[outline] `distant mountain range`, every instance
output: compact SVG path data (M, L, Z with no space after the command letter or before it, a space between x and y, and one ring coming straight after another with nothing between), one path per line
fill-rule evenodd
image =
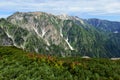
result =
M120 57L120 22L116 22L104 20L96 19L90 19L86 20L75 16L62 15L58 15L58 16L42 12L17 12L10 16L6 19L1 18L0 21L0 45L3 46L15 46L31 52L41 53L50 55L63 56L86 56L98 58L103 58Z
M97 28L98 30L108 32L119 33L120 31L120 22L110 21L97 19L89 19L85 21L88 21L86 22L93 26Z

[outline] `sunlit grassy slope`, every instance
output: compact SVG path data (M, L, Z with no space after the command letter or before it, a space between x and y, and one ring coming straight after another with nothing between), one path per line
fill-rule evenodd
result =
M120 60L113 61L108 59L83 59L79 57L64 57L66 58L59 57L49 56L27 52L24 51L15 47L7 47L3 46L5 47L0 47L0 80L120 80Z

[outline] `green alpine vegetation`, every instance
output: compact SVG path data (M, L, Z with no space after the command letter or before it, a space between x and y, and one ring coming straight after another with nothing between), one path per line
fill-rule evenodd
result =
M0 80L120 80L120 67L119 69L120 64L120 60L101 59L91 58L86 59L79 57L68 57L62 58L64 57L58 57L47 55L40 54L27 52L22 50L22 49L14 47L15 46L1 46L0 49Z

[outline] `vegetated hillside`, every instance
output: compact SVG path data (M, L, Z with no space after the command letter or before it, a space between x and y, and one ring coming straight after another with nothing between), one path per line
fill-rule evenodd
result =
M105 46L106 50L110 52L115 54L116 55L112 57L118 57L116 56L120 57L120 33L111 33L109 34L108 35L108 40L106 42ZM111 53L111 55L112 55L112 54Z
M113 61L108 59L96 59L92 58L88 59L83 59L79 57L67 57L65 58L61 57L57 57L45 55L33 53L29 53L24 51L21 49L15 47L9 46L10 47L5 46L1 46L0 49L0 80L120 80L120 67L119 69L120 64L120 60Z
M114 53L115 55L119 57L120 51L120 22L112 21L105 20L95 19L89 19L84 21L86 22L94 27L99 31L100 31L105 35L106 35L107 40L106 40L105 44L105 48L107 51L108 52ZM113 57L115 57L114 55Z
M102 20L93 18L93 19L84 20L88 22L87 23L91 24L93 26L102 31L109 32L117 33L120 32L120 22L114 21Z
M1 26L4 20L5 19L0 19L0 25L1 23L0 28L0 45L12 45L13 43L11 39L12 38L9 38L5 31L1 28L3 27ZM6 24L7 24L7 23L6 22Z
M94 27L84 20L77 17L69 16L65 15L61 15L57 16L50 14L42 12L17 12L15 13L7 18L8 19L0 19L0 41L0 45L13 45L19 48L21 48L25 50L38 53L42 53L47 54L59 56L81 56L98 57L96 58L104 57L108 58L113 57L118 57L120 56L119 37L117 37L118 35L115 36L113 32L113 34L108 32L108 33L99 30ZM116 39L112 39L113 36ZM118 34L119 33L114 33L116 34Z

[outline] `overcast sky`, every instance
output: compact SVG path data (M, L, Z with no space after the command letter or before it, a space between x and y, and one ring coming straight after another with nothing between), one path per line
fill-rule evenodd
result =
M95 18L106 19L114 21L120 21L120 0L0 0L0 18L2 17L6 17L18 11L21 12L39 11L46 12L54 14L67 14L73 16L79 16L81 18Z

